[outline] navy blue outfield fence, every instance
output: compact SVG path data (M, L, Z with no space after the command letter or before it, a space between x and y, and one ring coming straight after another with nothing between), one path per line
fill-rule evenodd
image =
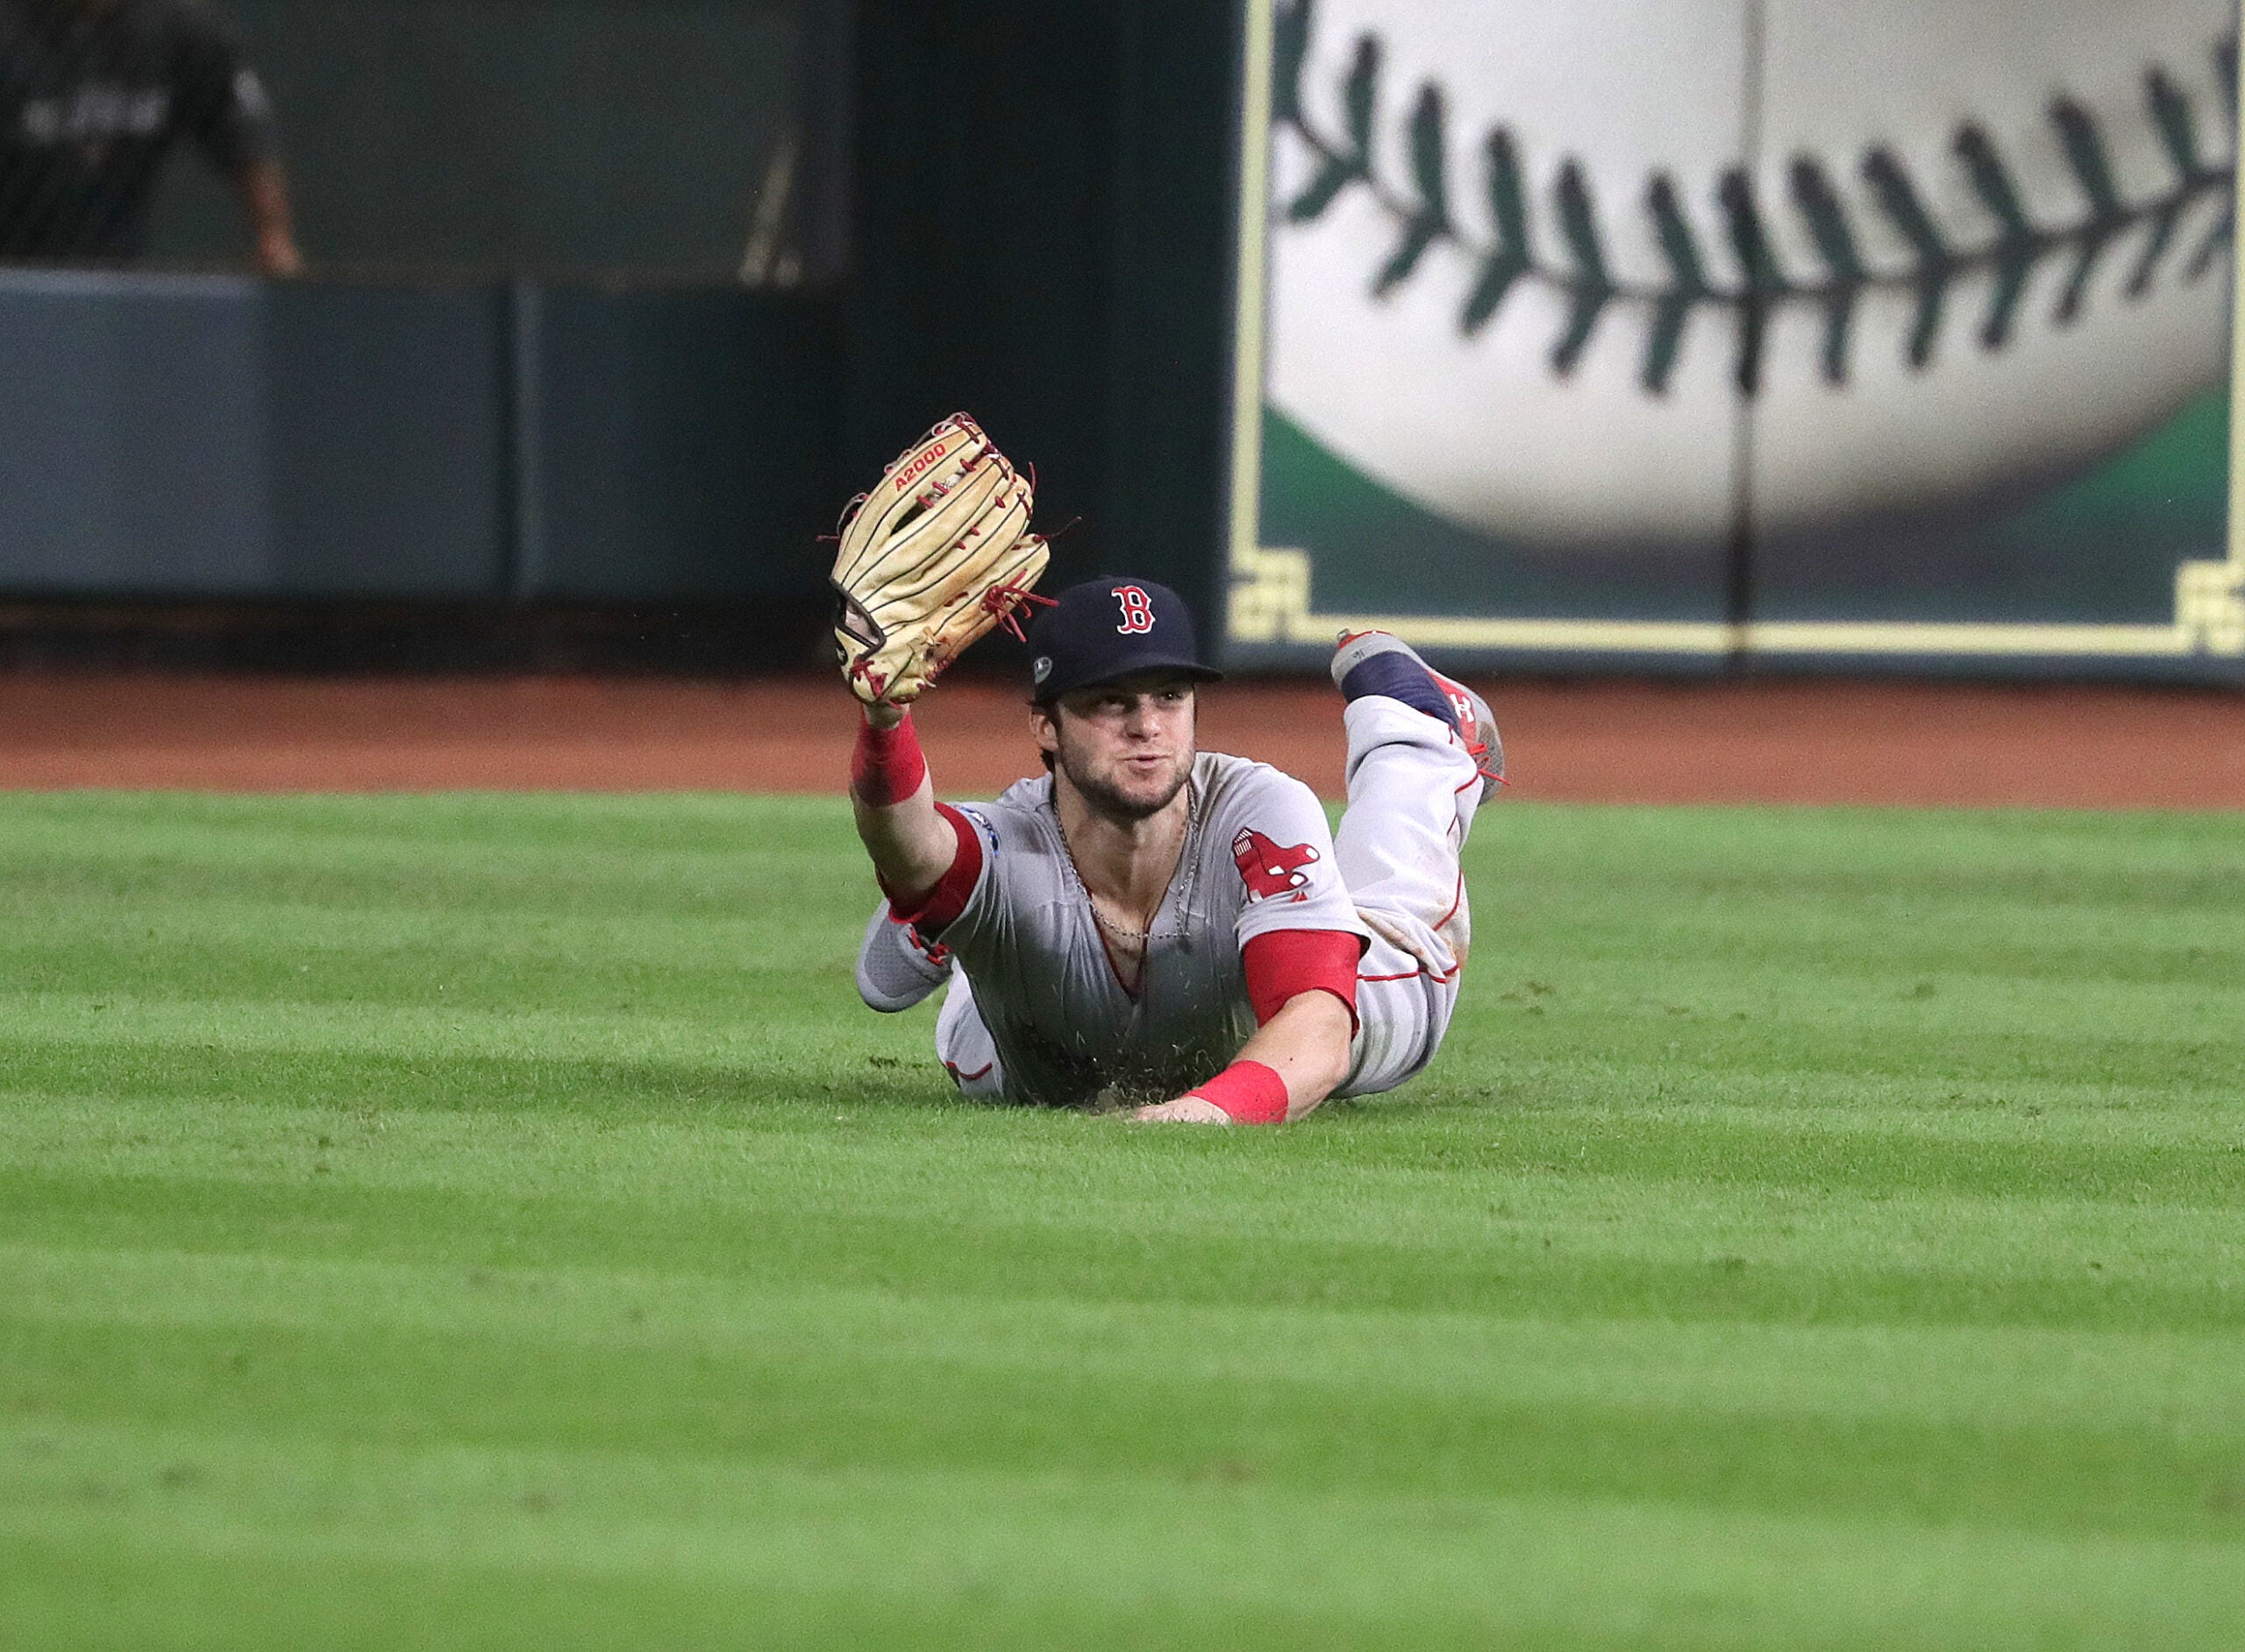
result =
M822 571L805 552L841 496L839 319L832 297L725 287L638 287L518 281L405 283L322 280L274 284L243 276L18 268L0 270L0 361L8 364L0 410L0 601L404 602L453 604L801 602L816 592Z

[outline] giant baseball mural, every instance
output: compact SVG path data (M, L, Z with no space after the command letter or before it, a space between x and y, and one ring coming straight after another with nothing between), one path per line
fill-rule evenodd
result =
M2226 533L2238 75L2234 10L2206 0L1963 0L1941 6L1855 0L1250 0L1229 645L1245 659L1309 648L1367 620L1497 663L1604 659L1703 667L1733 657L1989 663L2097 660L2120 670L2213 676L2245 669L2245 574Z

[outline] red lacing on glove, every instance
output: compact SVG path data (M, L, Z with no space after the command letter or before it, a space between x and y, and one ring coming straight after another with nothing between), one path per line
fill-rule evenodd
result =
M992 587L981 596L980 606L995 616L1000 625L1018 640L1026 641L1025 632L1018 617L1018 610L1025 605L1057 606L1057 600L1038 595L1014 582Z
M846 673L850 678L865 682L873 696L878 700L888 684L885 674L872 669L870 657L852 661Z

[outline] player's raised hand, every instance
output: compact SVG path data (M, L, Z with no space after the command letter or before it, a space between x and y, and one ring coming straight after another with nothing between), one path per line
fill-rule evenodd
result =
M909 704L973 642L1000 623L1021 634L1015 611L1027 602L1049 556L1044 538L1030 530L1034 491L968 416L961 412L939 424L887 467L872 492L853 502L842 525L830 581L840 601L835 635L845 679L868 707Z

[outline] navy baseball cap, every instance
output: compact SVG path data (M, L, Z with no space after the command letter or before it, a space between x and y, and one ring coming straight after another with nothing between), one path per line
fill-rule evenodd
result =
M1163 669L1180 671L1197 680L1221 680L1222 673L1201 662L1193 616L1182 598L1165 585L1125 575L1111 574L1063 588L1050 606L1040 607L1026 634L1032 659L1031 702L1044 705L1068 693L1139 672Z

